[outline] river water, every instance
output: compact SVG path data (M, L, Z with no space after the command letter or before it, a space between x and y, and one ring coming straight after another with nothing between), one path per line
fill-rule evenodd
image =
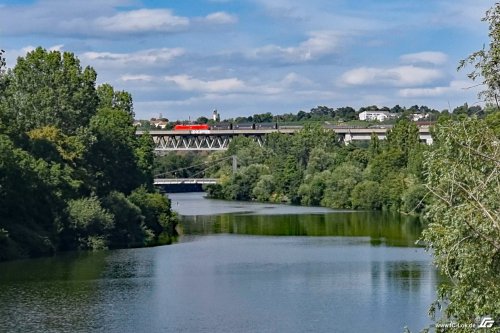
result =
M52 258L23 260L0 264L0 332L402 332L405 325L416 332L430 323L426 313L435 296L435 289L438 279L429 254L414 245L421 231L421 224L414 219L384 213L335 211L325 209L249 203L240 203L204 199L200 193L171 194L173 208L182 215L182 234L174 245L151 248L119 250L95 253L67 254Z

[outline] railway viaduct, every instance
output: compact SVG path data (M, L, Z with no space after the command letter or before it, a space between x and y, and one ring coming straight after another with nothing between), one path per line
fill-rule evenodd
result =
M172 151L209 151L226 150L234 137L239 136L245 136L254 139L259 145L263 145L266 135L270 133L280 133L292 135L301 129L301 127L293 128L265 129L242 129L220 130L160 130L148 131L153 138L155 145L155 153L160 154ZM340 140L346 143L357 141L370 140L372 133L378 136L379 139L384 140L390 127L365 128L345 127L335 127L329 129L335 131ZM432 144L432 139L429 126L421 126L419 129L420 140L428 144ZM136 131L137 135L142 135L144 131Z

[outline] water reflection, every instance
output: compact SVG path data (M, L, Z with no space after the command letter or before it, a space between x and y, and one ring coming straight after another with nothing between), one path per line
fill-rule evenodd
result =
M406 324L417 331L428 324L427 309L435 296L436 276L428 255L422 248L412 247L422 228L418 220L385 213L313 211L295 207L296 214L289 214L287 206L272 206L273 215L260 215L251 207L239 202L236 213L234 203L228 203L230 213L224 210L224 202L219 202L216 208L225 214L182 217L184 235L179 243L170 246L80 254L72 254L51 258L0 263L0 332L15 332L278 332L401 332ZM179 204L193 212L200 209L195 197ZM261 205L256 211L265 211L266 205Z
M414 246L422 231L422 225L417 218L381 212L337 212L325 214L308 214L298 215L294 214L282 215L225 214L214 216L182 216L182 223L183 234L204 234L221 233L274 236L332 236L355 237L369 237L372 245L386 244L393 246Z
M153 260L140 254L141 248L134 251L123 250L119 251L76 254L68 254L53 258L46 258L0 263L0 323L1 331L10 332L68 332L109 331L109 320L130 320L138 314L131 305L147 296L148 285L144 279L152 278L154 270Z
M91 313L91 308L96 301L98 285L94 282L101 274L105 266L105 254L90 255L89 254L62 256L56 259L48 258L2 263L0 274L0 299L5 301L0 302L0 327L6 331L26 332L35 329L46 332L65 331L65 327L74 327L76 331L84 325L85 320L82 316L82 308ZM62 326L59 319L62 315L65 319ZM88 283L75 283L75 281L88 281Z

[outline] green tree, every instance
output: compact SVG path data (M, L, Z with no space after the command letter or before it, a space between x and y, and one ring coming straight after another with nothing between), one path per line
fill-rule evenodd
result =
M353 208L366 209L378 209L382 208L383 202L379 183L374 181L365 180L355 186L352 192L351 198Z
M274 178L272 175L264 174L266 175L261 175L255 186L252 191L252 196L255 200L260 201L272 201L273 196L275 193L276 186Z
M493 112L487 116L485 120L489 127L494 131L497 136L500 136L500 112Z
M488 48L483 47L483 49L473 53L465 59L460 61L458 69L461 69L470 64L474 66L474 70L467 75L473 80L482 80L481 83L486 89L479 93L479 97L491 102L494 102L499 108L500 80L500 3L497 3L487 11L485 16L482 20L489 23L489 34L490 40Z
M389 148L398 149L402 151L405 157L405 162L408 162L408 157L414 149L415 149L420 145L419 138L419 132L418 128L415 123L405 118L400 118L396 124L389 132L387 135L387 141Z
M311 175L305 179L304 183L301 184L298 190L298 195L300 196L301 204L305 205L309 205L318 206L322 201L327 184L327 180L330 174L329 170L324 172L318 173Z
M95 88L96 73L90 66L82 70L79 60L71 52L47 51L39 47L24 57L19 57L16 66L8 74L8 83L3 100L9 118L13 120L16 129L23 132L45 126L56 126L66 134L75 133L76 129L87 125L90 119L96 112L98 100Z
M225 154L226 157L236 156L238 161L238 166L248 166L252 164L259 164L264 162L265 156L265 151L253 138L249 137L241 136L236 136L231 142ZM228 164L232 162L229 159Z
M273 121L273 115L269 112L261 114L254 114L252 120L253 118L253 122L258 123L268 123Z
M136 137L133 125L133 103L130 93L115 90L107 83L95 89L95 72L89 67L83 70L72 53L49 52L39 48L20 59L12 71L4 72L2 52L0 58L0 260L31 256L45 255L64 250L138 246L170 241L175 232L175 216L171 211L168 199L152 190L153 142L150 135Z
M423 184L415 183L409 186L404 192L402 196L403 206L403 211L412 214L418 214L423 212L426 207L428 203L428 194L429 192Z
M125 111L111 108L105 108L99 110L97 114L91 119L90 126L90 131L96 139L95 143L91 146L87 154L86 159L88 163L88 167L94 177L89 180L99 195L106 195L114 190L128 194L134 189L145 182L144 176L139 167L139 160L136 154L137 141L131 115Z
M331 172L330 175L326 180L326 187L323 198L321 202L322 205L333 208L353 208L352 203L351 196L353 188L362 180L363 176L359 165L356 165L350 162L346 162L334 168Z
M365 174L367 179L380 182L391 173L398 172L406 167L406 161L407 157L404 152L396 148L391 148L384 151L374 157L370 162L365 170Z
M110 231L109 240L109 248L120 248L144 246L148 236L144 223L145 218L142 214L141 209L130 201L123 193L117 192L111 192L103 201L103 207L109 211L114 216L114 223L113 227Z
M373 157L377 155L381 152L381 146L380 141L378 137L379 136L374 133L372 133L370 139L370 143L369 148L370 156Z
M4 56L4 50L0 50L0 97L5 95L4 94L4 93L7 83L5 74L6 60ZM3 113L1 111L0 113L0 129L1 131L2 122L6 120L1 117Z
M335 112L333 108L330 108L326 106L318 106L316 107L311 109L310 112L311 117L317 119L325 119L334 118L335 116Z
M309 160L310 154L315 148L325 150L323 151L330 152L340 145L339 144L335 132L328 130L317 124L306 124L300 131L293 136L292 141L293 144L291 153L295 155L299 164L305 168Z
M435 262L443 274L449 277L449 282L439 288L437 306L444 308L443 322L453 321L462 324L469 324L486 315L496 318L500 317L500 165L500 138L483 120L467 119L458 123L449 121L438 124L434 133L437 143L430 152L426 153L427 190L433 194L434 199L429 206L427 216L430 222L423 234L423 239L434 254ZM468 329L455 329L456 332L468 332Z
M0 260L26 256L39 256L53 253L57 245L56 237L57 231L57 225L60 219L59 210L64 208L64 203L58 190L60 186L64 184L66 175L57 163L52 165L41 159L36 159L27 152L15 146L13 142L6 135L0 134L0 229L4 231L4 246L8 246L1 251Z
M348 107L342 107L335 110L335 113L338 119L345 121L348 121L356 119L356 112L352 107L346 106Z
M261 176L269 173L269 169L267 166L259 164L252 164L252 165L245 167L239 169L236 173L232 175L229 185L224 189L224 198L232 200L250 200L252 197L253 190Z
M197 117L196 123L203 124L207 124L209 121L210 120L206 117L202 116L198 118Z
M153 193L149 191L144 187L139 187L132 192L128 197L129 201L141 209L141 213L144 217L144 223L146 230L152 237L146 237L147 244L164 243L169 243L172 241L172 237L177 235L175 228L177 224L177 220L171 209L171 201L166 196L159 193Z
M134 117L133 106L133 101L132 96L130 93L123 91L115 91L113 87L109 84L105 83L97 88L97 93L99 102L98 105L98 109L103 109L105 108L117 110L121 110L127 113L133 118Z
M79 249L84 249L99 250L107 248L109 242L108 238L111 230L114 226L114 216L101 206L99 199L95 197L88 197L69 201L67 210L68 218L69 231L74 238L73 244L77 244Z
M155 144L152 137L149 133L146 133L136 138L134 153L137 163L139 178L143 185L148 186L152 189L151 185L153 184L154 180L154 168L155 156L154 152Z

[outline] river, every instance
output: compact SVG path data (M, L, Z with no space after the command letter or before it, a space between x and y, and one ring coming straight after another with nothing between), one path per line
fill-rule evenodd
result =
M0 332L372 332L402 332L405 325L417 332L430 323L426 314L433 299L438 278L428 253L414 245L421 231L421 224L415 219L386 213L337 211L321 208L234 202L204 199L200 193L170 194L173 208L181 214L182 228L178 243L169 246L62 255L56 257L0 263Z

